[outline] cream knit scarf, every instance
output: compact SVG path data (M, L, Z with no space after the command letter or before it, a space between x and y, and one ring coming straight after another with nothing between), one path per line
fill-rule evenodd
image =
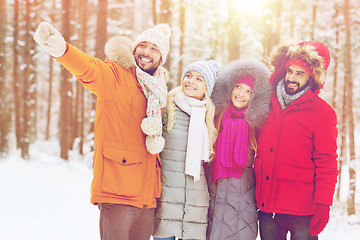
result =
M190 119L188 133L187 146L185 164L185 174L189 175L194 177L194 183L200 179L201 161L209 162L209 136L207 127L205 121L206 110L205 101L201 101L191 97L185 96L183 92L179 92L175 97L174 101L177 106L186 113L190 115Z
M147 117L142 120L141 127L142 131L147 135L146 140L146 145L147 149L151 154L155 154L161 152L164 146L165 142L164 138L162 136L162 122L161 109L166 106L167 85L166 87L167 71L160 66L158 68L153 77L142 70L136 65L136 74L137 80L140 84L147 99L147 107L146 111Z

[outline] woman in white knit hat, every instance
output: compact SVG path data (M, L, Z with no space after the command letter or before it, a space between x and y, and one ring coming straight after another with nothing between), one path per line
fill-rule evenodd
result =
M196 62L188 66L183 73L182 80L182 85L169 92L167 99L166 111L164 111L163 121L165 126L164 131L164 135L166 142L164 149L161 154L161 171L162 193L158 205L156 217L157 219L157 226L154 233L154 240L175 240L175 237L179 239L206 239L206 232L208 220L209 194L203 166L203 162L209 162L213 153L213 144L216 138L217 134L214 124L214 118L215 108L210 98L220 67L214 60Z

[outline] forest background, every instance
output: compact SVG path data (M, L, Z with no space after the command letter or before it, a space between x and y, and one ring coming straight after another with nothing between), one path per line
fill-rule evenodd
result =
M195 60L215 59L224 66L234 60L241 58L256 58L266 63L271 50L278 44L311 40L322 41L329 47L332 59L328 70L326 83L321 95L337 112L339 133L338 142L339 166L339 179L336 192L335 201L349 215L355 215L359 210L360 190L356 188L360 180L356 173L360 171L359 158L359 147L360 95L355 93L360 91L360 1L354 0L175 0L0 0L0 157L5 159L11 146L15 144L24 161L30 159L29 150L36 140L57 140L61 149L60 156L65 161L69 159L69 151L78 151L82 156L91 151L93 144L93 120L96 100L92 93L82 87L79 82L34 42L33 35L40 22L45 21L54 25L67 41L89 54L103 60L105 43L111 37L122 35L134 40L140 32L158 23L168 23L172 30L169 56L165 66L171 74L171 79L168 84L169 89L180 84L180 77L183 69ZM341 192L346 192L346 196L342 197Z

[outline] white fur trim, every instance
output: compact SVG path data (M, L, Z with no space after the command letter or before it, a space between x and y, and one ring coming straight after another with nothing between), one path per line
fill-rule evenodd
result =
M146 139L146 146L148 150L151 154L155 154L159 153L163 150L165 143L165 139L163 137L159 136L147 136Z
M107 57L110 61L113 61L119 64L125 68L128 69L135 65L135 61L132 50L132 41L126 37L119 36L111 38L106 44L105 47L105 53Z

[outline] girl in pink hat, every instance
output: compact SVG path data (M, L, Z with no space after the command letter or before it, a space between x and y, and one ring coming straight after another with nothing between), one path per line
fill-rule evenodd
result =
M271 90L269 82L269 72L266 66L259 61L251 60L238 60L229 64L220 74L211 97L215 105L216 110L215 125L219 132L214 148L215 154L211 167L211 179L208 177L211 200L209 214L209 220L208 236L210 240L237 240L241 239L248 240L255 240L257 236L257 210L255 202L255 182L253 164L256 147L256 130L264 123L269 112L269 107Z

